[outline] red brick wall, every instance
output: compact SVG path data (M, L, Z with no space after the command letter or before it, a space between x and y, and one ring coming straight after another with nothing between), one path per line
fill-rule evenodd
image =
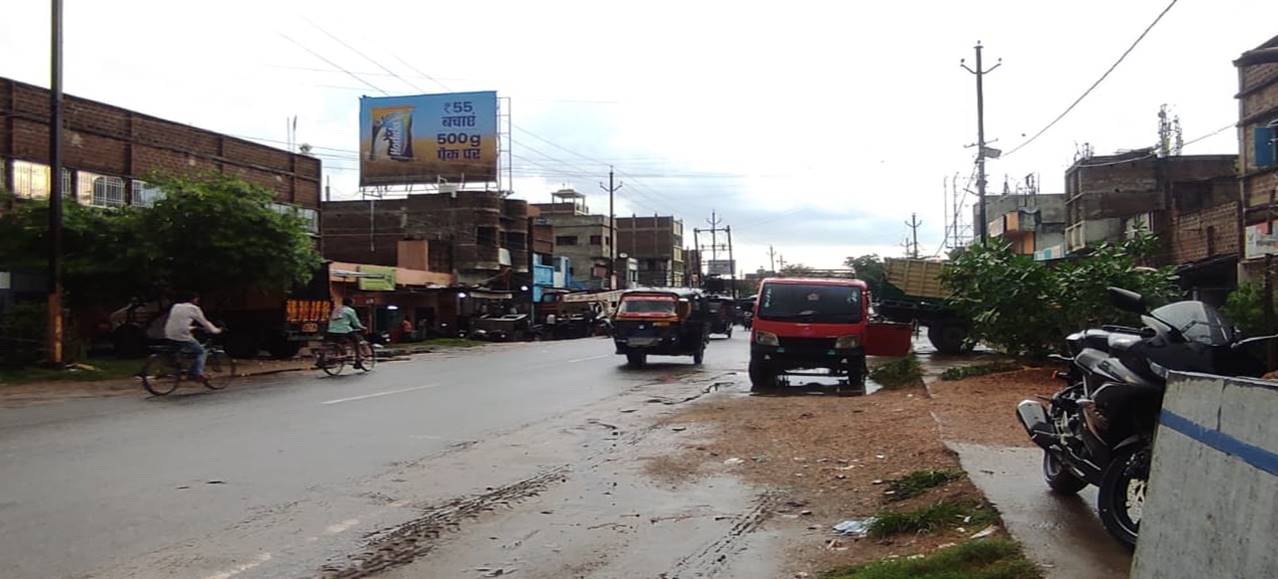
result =
M1231 202L1211 207L1182 213L1176 216L1171 239L1173 263L1181 264L1194 262L1210 257L1234 254L1238 254L1239 233L1237 217L1238 202Z
M319 209L321 164L318 159L285 151L73 96L65 96L64 161L67 167L129 178L145 178L151 171L165 171L186 174L201 172L221 172L235 175L274 191L278 201ZM0 77L0 157L48 163L48 131L49 95L45 89Z

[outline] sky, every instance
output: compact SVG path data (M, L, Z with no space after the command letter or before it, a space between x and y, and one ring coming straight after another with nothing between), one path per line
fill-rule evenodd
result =
M836 268L850 254L903 255L908 220L917 213L920 254L935 255L944 247L949 182L971 190L976 126L975 78L959 66L961 58L973 67L973 45L983 43L986 68L1003 63L985 78L986 139L1008 152L1053 120L1107 69L1167 5L1168 0L829 2L668 1L590 2L277 1L65 0L65 92L229 134L284 147L289 117L297 116L297 142L310 144L321 158L335 198L357 198L358 97L493 89L511 100L514 196L541 203L562 186L588 194L592 211L607 212L607 195L599 187L613 164L623 185L616 199L616 214L673 214L684 220L687 246L713 212L731 229L740 271L769 266L769 246L786 262ZM1271 0L1180 0L1100 86L1058 124L1018 152L987 163L992 194L1035 174L1044 193L1063 192L1063 174L1084 142L1102 154L1154 145L1161 104L1181 119L1189 154L1237 153L1236 121L1237 76L1231 60L1278 33L1278 3ZM49 85L49 4L31 1L9 4L0 26L0 75L42 86ZM974 195L961 193L968 226Z

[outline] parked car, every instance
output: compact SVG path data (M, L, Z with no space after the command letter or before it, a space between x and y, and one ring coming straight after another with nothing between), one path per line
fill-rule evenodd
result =
M834 376L841 380L835 390L865 393L866 355L887 356L904 356L910 352L912 337L912 325L887 322L871 322L870 293L864 281L846 278L768 278L762 282L754 316L751 337L749 374L753 392L768 392L785 385L787 376Z

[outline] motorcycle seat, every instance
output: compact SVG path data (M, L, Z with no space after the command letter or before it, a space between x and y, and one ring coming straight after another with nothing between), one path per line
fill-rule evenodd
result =
M1109 335L1107 340L1108 350L1115 353L1125 352L1143 339L1139 336L1124 334L1114 333Z

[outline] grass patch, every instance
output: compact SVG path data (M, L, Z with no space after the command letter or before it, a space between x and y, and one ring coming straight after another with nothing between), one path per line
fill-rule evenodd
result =
M16 385L33 382L56 381L98 381L124 378L136 375L144 363L143 359L126 359L103 358L86 360L76 367L63 369L35 366L16 368L0 368L0 384Z
M869 374L869 378L885 388L894 388L916 384L922 378L922 369L917 359L913 355L875 367Z
M1023 370L1022 364L1011 362L995 362L992 363L950 368L944 371L941 375L942 380L950 381L961 380L966 378Z
M877 538L906 533L930 533L940 529L962 526L981 527L997 521L996 513L990 507L977 503L961 503L950 501L940 501L931 505L908 511L898 512L886 511L878 513L875 520L868 529L869 536Z
M481 346L487 343L485 342L461 338L446 338L434 338L416 343L421 345L441 347L457 347L464 348Z
M972 541L937 551L918 559L891 559L833 571L822 575L826 579L1040 579L1041 575L1037 567L1025 558L1019 546L1015 542L999 539Z
M903 500L917 496L929 489L943 485L953 480L957 480L964 475L961 471L950 469L940 470L936 469L916 470L900 479L889 481L888 489L894 493L889 496L889 500L896 501Z

